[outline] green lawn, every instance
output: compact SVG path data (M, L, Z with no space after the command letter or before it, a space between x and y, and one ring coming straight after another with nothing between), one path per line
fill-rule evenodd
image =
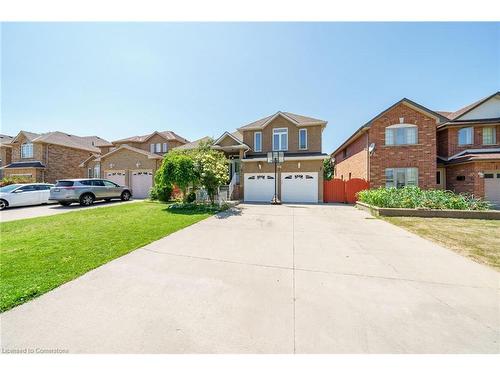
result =
M436 218L398 217L381 217L381 218L393 224L400 226L425 238L429 239L472 259L500 270L500 220L458 219Z
M209 217L210 213L186 211L174 213L167 210L166 204L150 202L133 203L73 212L51 216L0 223L0 311L4 311L23 303L114 259L176 231Z

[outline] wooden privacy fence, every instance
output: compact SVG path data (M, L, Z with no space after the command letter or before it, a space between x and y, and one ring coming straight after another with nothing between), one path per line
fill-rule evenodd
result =
M354 178L346 181L339 179L325 180L324 183L323 199L325 203L355 203L357 198L356 195L358 192L369 188L369 184L365 179Z

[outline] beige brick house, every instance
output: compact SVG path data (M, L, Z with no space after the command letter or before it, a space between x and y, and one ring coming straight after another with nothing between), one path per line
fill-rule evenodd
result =
M186 139L171 131L166 131L158 132L156 131L150 134L131 137L114 141L110 144L100 148L101 152L93 155L87 158L79 165L82 172L86 177L96 177L108 179L118 184L130 186L135 198L144 198L148 196L150 190L154 183L154 176L156 171L161 165L163 155L172 149L188 143Z
M241 127L232 133L226 132L214 141L214 148L223 151L230 160L230 177L229 194L232 199L241 199L245 201L262 202L270 202L273 197L276 187L278 198L284 202L308 202L313 203L322 202L323 197L323 161L329 155L322 153L322 133L327 124L326 121L287 112L279 112ZM273 151L283 152L284 161L278 165L275 173L275 165L268 162L268 153Z
M53 183L60 179L69 178L77 178L84 177L83 171L79 167L82 161L86 159L91 155L100 153L99 147L111 146L111 144L105 140L96 136L91 136L83 137L56 131L42 134L33 133L25 131L21 131L9 142L10 154L10 162L1 167L4 176L22 176L30 178L37 182L46 182Z
M500 91L454 112L433 111L408 99L403 99L379 114L365 124L332 153L335 164L335 178L346 180L357 178L368 180L370 187L416 185L425 188L447 189L460 193L464 192L488 199L495 204L500 204Z
M10 143L12 142L13 137L7 135L1 134L0 133L0 179L3 178L3 169L1 169L3 167L11 163L11 151L12 147Z

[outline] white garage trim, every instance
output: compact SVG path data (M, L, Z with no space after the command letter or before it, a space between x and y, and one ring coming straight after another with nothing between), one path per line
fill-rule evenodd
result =
M318 172L281 172L281 201L284 202L311 203L318 203Z
M244 201L249 202L270 202L274 196L275 188L275 180L274 173L243 173L244 183Z

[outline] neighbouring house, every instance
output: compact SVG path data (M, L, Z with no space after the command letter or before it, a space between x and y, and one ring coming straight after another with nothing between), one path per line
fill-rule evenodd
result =
M223 151L230 161L230 183L228 188L230 199L242 199L248 202L270 202L274 196L276 186L278 197L283 202L297 202L312 203L323 202L323 160L329 156L322 152L322 133L327 124L327 121L280 111L276 113L241 127L234 132L226 132L214 141L213 148ZM274 164L268 163L268 152L282 151L284 155L284 161L278 165L275 181L275 169Z
M482 197L496 204L500 204L500 91L454 112L433 111L406 98L401 100L379 114L362 126L330 155L335 165L334 177L345 181L355 178L367 180L370 188L383 187L399 187L407 185L415 185L428 189L447 189L459 193L471 193L478 197Z
M21 131L9 142L11 153L11 159L9 163L1 167L4 176L21 176L31 178L37 182L46 182L53 183L60 179L69 178L79 178L84 177L84 173L79 167L80 163L91 155L100 153L99 147L111 146L111 144L105 140L96 136L78 136L57 131L40 134L25 131Z
M172 149L190 142L172 131L156 131L150 134L139 136L135 136L114 141L108 146L100 147L101 152L90 156L80 163L80 167L86 177L94 177L107 179L121 185L128 185L132 190L134 197L139 198L144 198L148 196L150 190L154 183L154 176L157 169L161 166L163 155Z
M10 143L12 142L13 137L6 135L0 134L0 179L3 178L3 171L2 167L11 163L11 151L12 147Z

